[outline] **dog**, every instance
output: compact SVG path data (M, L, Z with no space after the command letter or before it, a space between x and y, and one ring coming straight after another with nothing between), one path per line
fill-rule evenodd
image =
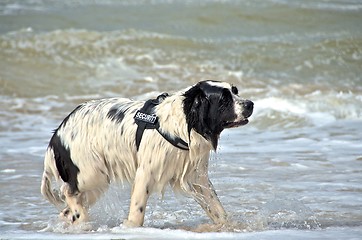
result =
M196 200L215 224L226 224L227 215L208 176L208 164L210 151L216 150L220 134L224 129L238 127L246 124L253 111L253 102L239 97L237 88L225 82L207 80L170 95L166 93L147 101L135 101L124 98L114 98L89 101L78 106L63 120L51 138L45 154L41 190L42 195L61 210L60 216L71 224L87 222L89 218L88 210L107 189L112 182L128 182L132 187L128 218L122 224L131 227L139 227L143 225L147 201L150 195L155 192L163 193L168 183L175 191L185 193ZM58 190L52 189L52 182L54 178L61 186Z

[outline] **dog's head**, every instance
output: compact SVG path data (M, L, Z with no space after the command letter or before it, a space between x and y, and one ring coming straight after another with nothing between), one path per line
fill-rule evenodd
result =
M228 84L230 83L207 80L198 83L190 88L184 93L183 108L185 114L189 132L193 129L198 133L211 142L215 150L217 148L218 140L220 133L226 128L231 128L240 126L248 123L248 117L250 117L253 111L253 102L249 100L243 99L238 96L238 89L234 86Z

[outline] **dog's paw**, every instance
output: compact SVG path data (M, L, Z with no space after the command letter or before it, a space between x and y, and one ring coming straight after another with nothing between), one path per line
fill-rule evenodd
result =
M73 211L68 207L62 211L60 212L59 217L65 221L71 224L77 224L79 223L88 221L88 219L87 214L82 211L75 210Z
M83 222L81 220L81 214L76 210L74 214L73 214L71 218L71 222L74 224L79 222Z
M126 218L123 222L122 226L130 228L141 227L141 225L139 224L134 223L134 222L127 219Z
M70 208L68 207L65 208L65 209L60 212L59 217L61 219L66 222L71 223L72 223L72 218L73 214Z

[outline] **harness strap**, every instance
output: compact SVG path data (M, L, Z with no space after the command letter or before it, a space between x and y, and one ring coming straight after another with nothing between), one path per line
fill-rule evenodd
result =
M183 150L189 150L189 147L187 143L182 139L178 137L173 137L160 131L160 130L158 127L157 130L160 134L162 136L169 142L174 146Z
M167 92L160 95L155 99L151 99L145 102L144 106L139 110L136 113L134 117L135 122L138 126L136 132L136 147L138 152L142 137L145 129L156 129L162 137L163 137L174 146L183 150L189 150L189 146L185 141L178 137L172 136L161 131L159 123L158 118L154 112L154 108L162 102L165 98L169 96Z

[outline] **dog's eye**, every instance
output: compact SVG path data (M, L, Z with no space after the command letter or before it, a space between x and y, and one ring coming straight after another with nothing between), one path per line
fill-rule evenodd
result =
M232 86L231 90L233 94L237 94L236 95L238 94L238 90L237 87L233 86Z

